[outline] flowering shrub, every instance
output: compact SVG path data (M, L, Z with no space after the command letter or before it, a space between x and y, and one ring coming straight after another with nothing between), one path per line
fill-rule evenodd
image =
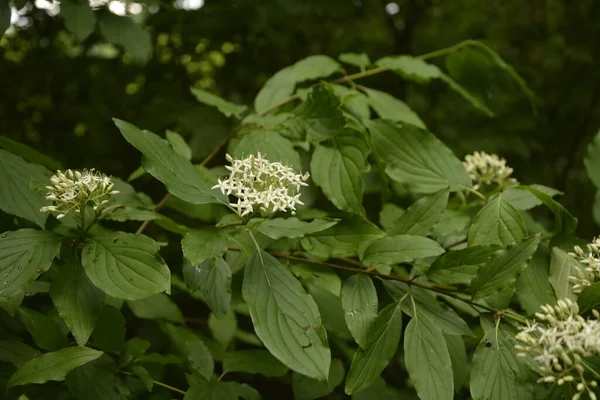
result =
M589 243L575 237L577 220L554 198L562 193L543 185L521 185L505 159L477 150L462 162L406 103L390 94L357 84L358 80L387 71L419 84L439 80L469 104L490 117L494 112L428 60L471 46L504 70L529 94L522 80L498 55L481 43L469 41L427 55L386 57L371 63L365 55L343 56L346 66L327 56L312 56L282 70L268 80L251 107L232 103L196 88L191 91L201 103L212 106L233 120L233 132L197 165L184 138L170 131L165 138L125 121L114 119L121 136L142 154L141 168L126 181L92 170L50 172L48 158L21 145L0 152L0 304L0 382L8 399L66 398L101 399L175 398L194 399L324 398L517 399L596 398L600 373L599 273L600 241ZM158 201L141 192L138 178L144 175L167 192ZM258 393L256 387L273 387L276 393Z

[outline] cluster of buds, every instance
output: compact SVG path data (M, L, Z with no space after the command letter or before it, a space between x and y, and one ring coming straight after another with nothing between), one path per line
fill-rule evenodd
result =
M581 267L576 269L575 274L570 277L570 280L573 285L573 290L575 293L579 293L586 287L591 285L596 277L600 277L600 237L595 237L591 243L587 245L587 253L579 246L574 246L574 252L568 254L579 261Z
M568 299L559 300L556 306L542 306L542 311L535 314L537 321L527 321L527 325L522 328L515 338L523 344L516 345L518 356L523 357L531 356L538 365L539 373L543 376L537 382L554 383L560 386L566 383L573 384L577 390L572 400L578 400L586 391L591 399L596 400L595 391L598 385L597 381L588 379L584 375L588 366L583 358L593 356L600 356L600 324L598 311L593 310L594 319L585 319L579 315L578 304Z
M95 210L109 201L101 198L107 195L112 195L120 193L113 189L113 184L108 176L92 169L88 170L85 169L81 172L68 169L65 174L60 170L50 178L53 186L45 186L48 191L45 199L53 201L54 205L42 207L40 211L45 212L59 212L58 219L63 218L70 210L79 213L89 204Z
M226 154L226 160L232 164L226 167L230 172L229 178L223 180L219 179L217 184L212 189L220 189L223 194L237 196L237 203L231 203L230 206L235 209L240 216L250 215L256 205L264 212L291 211L294 216L297 204L303 204L299 199L301 186L309 186L305 181L309 178L309 174L299 175L291 168L278 162L272 162L262 157L259 151L258 156L251 155L244 159L235 159Z
M495 183L501 185L508 181L509 182L516 182L515 178L509 178L513 171L513 169L507 166L505 158L501 158L494 154L488 154L484 152L475 152L471 155L466 155L463 164L469 175L472 181L474 181L477 187L481 185L482 183L489 184Z

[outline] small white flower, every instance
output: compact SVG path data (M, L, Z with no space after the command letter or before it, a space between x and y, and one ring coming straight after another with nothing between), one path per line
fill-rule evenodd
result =
M597 387L597 382L584 377L585 368L582 359L593 355L600 356L600 313L593 311L594 318L585 319L579 315L579 309L577 304L569 299L559 300L555 307L548 305L541 307L544 313L536 313L537 321L527 321L526 326L522 327L515 338L522 343L515 346L520 357L531 356L538 364L538 370L542 376L538 382L563 384L567 382L578 382L576 386L577 392L572 398L576 400L586 391L591 398L593 393L593 388Z
M309 179L309 174L298 174L291 168L278 162L271 162L263 157L260 152L256 156L251 155L243 159L235 159L227 154L225 159L232 164L226 167L230 172L229 178L223 180L219 179L217 184L211 189L220 189L223 194L236 196L238 201L229 205L241 216L248 215L255 211L255 207L259 207L263 211L268 212L285 211L290 210L294 216L297 204L303 204L299 199L301 186L309 186L305 181Z
M54 186L45 186L48 191L46 199L54 202L54 205L42 207L40 211L45 212L59 212L58 219L62 218L70 211L80 212L87 204L91 204L95 210L100 206L106 204L108 201L102 198L107 195L112 195L120 193L113 189L113 184L108 176L94 170L73 171L69 169L64 173L59 170L49 179Z
M576 293L580 293L585 287L589 286L594 282L595 278L600 277L600 236L593 238L593 242L587 245L587 253L579 246L574 246L574 252L568 254L579 261L579 268L576 269L575 274L569 278L570 281L573 285L573 291Z
M506 182L516 182L515 178L509 178L513 171L513 169L507 166L505 158L501 158L494 154L488 154L484 152L475 152L471 155L466 155L463 165L476 185L477 186L481 185L482 183L489 184L495 183L500 185Z

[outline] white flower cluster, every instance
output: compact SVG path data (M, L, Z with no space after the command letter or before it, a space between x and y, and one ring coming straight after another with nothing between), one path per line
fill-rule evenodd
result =
M509 178L513 171L514 170L506 165L506 160L494 154L488 154L484 152L475 152L471 155L466 155L463 164L469 174L471 179L475 182L478 187L481 183L490 184L495 183L502 184L507 181L516 182L514 178Z
M96 211L100 205L106 204L109 201L100 199L106 195L111 195L118 194L118 191L112 190L113 184L108 176L92 169L88 170L85 169L81 172L68 169L65 174L60 170L50 178L53 186L46 186L47 191L46 200L52 200L55 204L51 206L42 207L40 211L45 212L59 212L58 219L63 218L71 209L79 214L87 204L91 204Z
M553 307L549 305L541 306L543 313L539 312L535 314L538 321L527 321L527 326L523 327L516 337L522 344L516 345L520 357L532 356L539 366L539 372L542 376L538 382L553 383L560 385L571 383L575 385L576 393L572 400L578 400L586 390L591 399L596 400L594 392L598 385L597 381L585 379L584 374L589 367L584 358L594 355L600 357L600 324L598 311L593 310L594 319L585 319L579 315L578 304L568 299L558 301L557 305Z
M297 174L293 169L278 162L272 162L262 157L259 151L257 156L251 155L244 159L233 159L230 155L226 155L226 159L233 165L225 167L230 171L229 177L224 180L219 179L217 184L212 189L220 189L223 194L236 196L238 199L237 203L230 203L231 207L235 208L241 217L252 213L255 206L259 206L262 211L271 212L291 210L294 216L297 204L303 204L299 199L301 186L309 186L305 181L311 176L307 173L303 175Z
M591 243L587 245L587 255L580 246L574 246L574 252L568 254L578 260L582 268L579 268L575 271L576 275L570 277L570 280L573 285L573 290L575 293L579 293L586 287L591 285L594 281L596 277L600 277L600 237L595 237Z

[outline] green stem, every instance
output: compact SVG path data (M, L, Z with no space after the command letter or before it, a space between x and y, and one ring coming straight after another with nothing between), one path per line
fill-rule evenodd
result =
M600 373L595 369L588 363L582 359L581 362L581 363L590 373L596 377L596 379L600 379Z
M250 229L247 229L247 231L251 238L257 250L257 251L262 263L263 262L264 263L263 257L262 254L262 250L253 234Z
M414 57L416 58L424 60L448 54L467 46L475 46L484 48L488 53L492 51L486 46L476 41L470 40L466 40L449 47ZM361 71L361 72L341 77L330 82L331 83L340 83L353 82L354 80L364 78L394 69L390 66L380 66L370 69ZM260 113L260 116L263 116L299 98L299 97L296 93L288 98L276 104Z
M80 208L81 220L81 231L82 235L81 236L83 237L87 231L86 227L85 226L85 221L86 207L84 203L83 207Z
M467 191L474 194L479 197L483 200L487 202L487 197L478 191L472 188L466 188Z
M177 393L180 394L185 395L186 393L187 392L177 388L161 382L159 381L153 380L153 383L158 386L160 386L167 389ZM138 376L134 374L127 371L119 370L117 372L125 375L137 377Z

